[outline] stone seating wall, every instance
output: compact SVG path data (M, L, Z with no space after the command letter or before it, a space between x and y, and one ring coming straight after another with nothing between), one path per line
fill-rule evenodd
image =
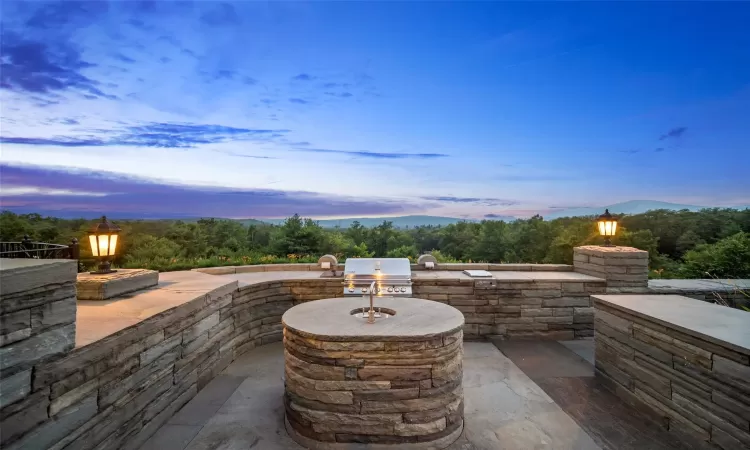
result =
M659 425L677 434L686 441L707 441L725 450L750 449L750 325L750 313L701 302L678 296L605 296L595 297L595 329L596 375L615 395ZM637 308L630 309L612 306L624 298L623 304L640 302L655 309L661 309L662 314L657 318ZM670 323L668 317L680 318L675 312L679 308L685 309L680 314L690 319ZM727 336L734 342L725 342L712 336L715 331Z

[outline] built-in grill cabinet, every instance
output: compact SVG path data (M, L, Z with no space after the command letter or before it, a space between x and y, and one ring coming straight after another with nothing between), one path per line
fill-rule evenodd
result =
M407 258L347 258L344 270L344 296L359 296L368 294L372 281L376 282L376 294L383 296L412 297L411 265Z

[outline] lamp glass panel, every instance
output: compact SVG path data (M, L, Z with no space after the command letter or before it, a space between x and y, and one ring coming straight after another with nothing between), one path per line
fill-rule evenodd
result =
M599 232L602 236L606 235L605 224L605 222L603 221L599 221L598 224Z
M114 234L110 235L109 246L109 256L113 256L115 254L117 242L118 240L118 235Z
M108 254L109 239L109 235L105 234L102 234L97 236L98 240L99 252L99 256L107 256Z
M612 235L613 237L616 233L617 226L617 222L615 221L613 221L612 224Z
M89 237L92 254L95 258L99 256L99 248L97 242L97 236L95 235L90 235Z

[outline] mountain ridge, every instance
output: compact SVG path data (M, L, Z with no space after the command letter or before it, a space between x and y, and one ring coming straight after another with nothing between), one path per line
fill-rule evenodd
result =
M461 222L478 222L482 220L503 220L507 222L517 220L517 217L493 214L489 218L481 219L425 215L410 215L391 217L351 217L332 219L313 219L325 228L348 228L356 221L366 227L375 227L386 221L391 222L395 228L411 228L419 226L445 226ZM717 207L680 204L667 202L647 200L632 200L606 206L594 207L569 208L542 214L545 220L550 220L565 217L598 216L607 209L614 214L638 214L653 210L663 209L675 211L686 209L692 211ZM21 214L37 213L41 215L66 219L95 219L100 217L102 212L53 210L45 211L32 211L27 208L3 208L6 210ZM182 217L159 217L154 214L105 212L107 216L114 220L182 220L188 222L194 222L201 218L186 215ZM264 218L245 218L243 219L233 219L245 225L274 224L281 224L287 219L283 218L268 219ZM750 204L730 207L719 207L733 209L748 209Z

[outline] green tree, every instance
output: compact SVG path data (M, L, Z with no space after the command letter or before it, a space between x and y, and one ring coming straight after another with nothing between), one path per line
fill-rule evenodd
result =
M139 237L138 241L131 246L125 259L126 262L136 260L141 261L158 259L160 258L167 259L175 257L179 255L181 251L181 247L176 243L167 238L161 237L156 237L149 235L143 235Z
M679 237L676 243L676 248L677 252L681 255L690 250L701 244L704 244L705 242L697 233L692 230L688 230Z
M741 232L712 244L703 244L698 246L693 250L688 251L685 255L681 273L688 278L706 278L710 277L727 278L750 278L750 233Z
M391 258L406 258L415 259L420 255L415 245L402 245L402 246L389 250L385 256Z
M319 254L321 246L323 242L323 230L317 223L310 219L301 219L297 213L295 215L287 219L282 226L276 229L272 235L269 246L275 255L285 256L289 254L303 255L312 254Z
M505 254L509 249L506 223L502 221L485 221L481 222L478 236L474 240L470 254L472 260L498 262L504 260Z

